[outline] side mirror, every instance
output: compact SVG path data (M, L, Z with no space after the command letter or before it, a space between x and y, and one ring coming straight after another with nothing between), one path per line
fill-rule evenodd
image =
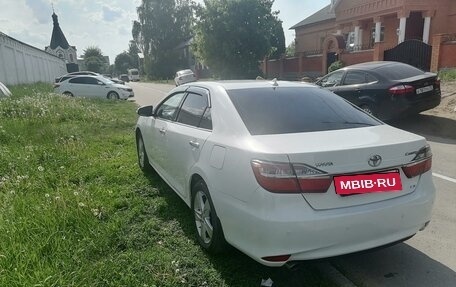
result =
M153 106L149 105L151 106L145 106L138 108L137 113L139 116L148 117L154 116L153 111Z

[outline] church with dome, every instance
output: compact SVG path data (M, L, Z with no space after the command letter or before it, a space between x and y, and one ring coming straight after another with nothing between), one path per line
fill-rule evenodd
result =
M50 45L45 47L45 51L62 59L66 62L68 72L78 71L77 58L77 50L75 46L70 46L59 24L58 20L58 16L54 13L52 14L53 24L53 28L51 40Z

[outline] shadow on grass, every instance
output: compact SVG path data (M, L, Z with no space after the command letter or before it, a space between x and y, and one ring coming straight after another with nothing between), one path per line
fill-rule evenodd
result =
M219 255L212 255L207 253L201 249L201 256L206 256L211 263L213 268L217 270L227 284L227 286L260 286L261 280L271 278L274 283L273 287L282 286L292 287L311 286L336 286L324 279L320 274L316 267L317 261L311 261L299 263L291 269L286 267L277 268L273 268L262 265L242 253L233 247L229 246L227 251ZM177 220L187 238L197 244L192 211L176 193L156 174L146 175L150 183L160 190L160 194L165 200L168 206L173 206L173 212L162 212L158 215L163 221Z

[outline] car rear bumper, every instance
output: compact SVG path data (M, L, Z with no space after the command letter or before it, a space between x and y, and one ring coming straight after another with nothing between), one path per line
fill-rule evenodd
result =
M429 97L416 101L410 101L406 100L398 101L392 101L386 106L384 106L385 110L389 110L390 111L385 113L379 117L383 120L390 120L395 118L399 118L419 113L428 110L432 109L436 107L440 104L441 100L441 96L439 91L439 93Z
M261 195L254 204L239 205L239 203L228 206L222 204L219 213L227 241L257 261L268 266L281 266L287 262L331 257L370 249L386 245L412 236L425 226L430 219L435 195L431 172L423 174L418 187L413 193L388 200L364 205L320 211L312 210L304 200L293 195L280 195L268 193L263 190L257 191L257 195ZM280 255L291 255L287 261L275 262L267 261L261 258Z

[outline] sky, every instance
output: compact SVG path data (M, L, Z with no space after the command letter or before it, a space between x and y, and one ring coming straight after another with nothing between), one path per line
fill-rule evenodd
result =
M0 31L16 39L41 49L49 45L53 28L52 19L52 3L59 18L60 25L70 45L76 46L78 57L83 54L85 49L90 46L98 46L104 54L109 56L111 65L117 55L128 49L128 44L132 37L131 32L132 22L137 19L136 7L140 4L141 0L0 0ZM330 0L275 0L273 10L280 11L279 17L282 21L287 45L294 41L294 30L288 29L330 3ZM196 0L196 2L203 2L203 0Z

